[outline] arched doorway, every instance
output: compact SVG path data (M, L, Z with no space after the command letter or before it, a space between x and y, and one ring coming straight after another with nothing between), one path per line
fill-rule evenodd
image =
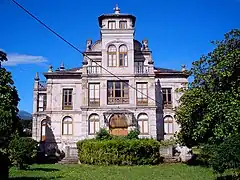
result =
M128 135L128 125L126 116L121 114L113 114L110 119L109 122L109 124L110 134L118 136L124 136Z

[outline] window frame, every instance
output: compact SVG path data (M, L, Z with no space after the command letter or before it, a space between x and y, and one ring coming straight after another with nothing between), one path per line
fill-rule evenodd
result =
M123 20L119 21L119 29L127 29L127 21L126 20ZM122 26L123 25L125 26Z
M136 93L136 104L139 106L144 106L148 105L148 82L137 82L136 85L137 90ZM144 93L142 92L143 88L143 85L146 85L145 91L146 89L146 95L141 94ZM140 90L138 87L138 85L142 85ZM141 98L138 97L138 94L140 94ZM140 93L141 91L142 93Z
M44 118L41 122L41 137L40 135L41 139L39 140L44 141L46 140L47 130L47 120L45 119ZM43 133L43 127L45 130L44 136Z
M173 135L174 133L174 121L172 116L168 115L167 114L164 118L164 134L167 135ZM171 130L172 130L170 133L170 128L169 128L171 124L172 128ZM165 127L165 126L167 123L167 133ZM166 118L168 118L172 119L170 120Z
M47 94L45 93L39 93L38 96L37 106L37 110L38 112L42 112L46 110L47 104ZM40 106L40 98L42 95L42 106Z
M97 132L99 131L100 127L100 118L98 114L91 114L88 119L88 134L91 135L96 135ZM93 127L93 131L95 132L91 133L91 122L93 122L93 126L94 125ZM98 121L98 131L97 131L97 127L96 129L97 125L96 124ZM93 117L95 118L92 118Z
M64 136L73 135L73 121L72 117L68 116L65 116L62 120L62 135ZM67 131L66 134L64 130L65 128L65 124L67 127ZM70 121L64 121L68 118L72 120ZM69 131L71 128L71 133L69 133ZM72 125L71 126L71 127L68 126Z
M109 45L107 50L107 54L108 64L107 62L108 67L117 67L117 49L115 45L111 44L112 45ZM114 47L115 51L110 51L111 46L112 47ZM114 61L114 57L115 55L115 59ZM110 66L110 62L111 60L111 64ZM114 66L114 62L115 60L115 64Z
M127 80L123 80L125 81L107 81L107 103L108 105L123 104L129 104L129 81ZM116 97L117 91L120 91L120 97ZM119 88L117 87L116 89L116 83L120 83L120 87ZM112 83L112 88L109 88L109 84ZM126 84L127 83L128 84L126 89L125 83ZM126 95L127 97L124 96ZM117 100L118 99L120 100Z
M110 30L116 29L116 21L112 20L109 20L108 23L108 29L112 29Z
M62 97L63 98L62 101L62 110L73 110L73 89L71 88L63 88L63 92ZM67 102L65 102L65 96L67 96ZM64 93L67 92L67 94ZM71 100L71 101L68 100L72 99ZM71 99L70 97L71 95ZM72 93L69 93L70 92Z
M149 135L149 118L147 114L145 113L140 113L138 116L138 127L140 123L141 124L140 126L139 133L140 131L140 135ZM145 127L144 122L147 122L147 132L145 132L145 128L143 127ZM141 119L140 120L141 116L147 116L147 119Z
M172 102L173 104L172 99L172 88L162 88L162 93L163 99L162 97L163 108L171 108L172 106ZM164 96L166 96L166 101L164 101ZM170 96L170 102L169 99L169 94ZM170 94L169 92L170 90Z
M124 44L122 45L120 45L119 48L119 53L118 57L119 67L128 67L128 49L126 45ZM127 50L125 51L121 51L121 48L125 48ZM122 66L120 62L121 60L120 55L121 57L122 55L122 64L123 62ZM126 60L125 58L126 55Z
M88 102L89 106L100 106L100 87L100 83L89 83L88 86L89 90L88 91ZM94 93L94 97L92 102L91 100L91 96L90 98L91 92L91 85L94 85L94 90L93 88ZM96 89L97 91L96 86L98 86L98 96L99 98L97 98L96 99L95 94ZM98 99L98 101L95 100Z

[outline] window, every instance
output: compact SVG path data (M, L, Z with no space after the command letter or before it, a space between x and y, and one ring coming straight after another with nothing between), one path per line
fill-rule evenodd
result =
M72 110L73 109L72 102L72 91L74 90L70 89L63 89L63 110Z
M148 90L148 83L137 83L137 92L136 90L137 94L137 105L148 105L148 96L147 98Z
M125 104L129 103L129 92L128 81L108 81L107 85L108 91L108 95L107 93L108 99L108 104Z
M119 24L119 28L122 29L127 29L127 21L120 21Z
M108 48L108 66L111 67L116 67L117 65L117 53L116 55L117 51L117 50L115 46L114 45L110 45Z
M100 104L100 84L98 83L90 83L89 86L89 105L92 106L99 106Z
M143 113L144 114L140 114L138 117L138 123L140 134L148 134L149 133L148 130L149 129L148 124L148 118L147 114Z
M89 134L96 134L99 130L99 116L96 114L92 114L89 118Z
M166 116L164 119L164 132L167 134L174 134L173 125L173 118L170 116Z
M171 93L171 88L162 88L163 98L163 107L168 108L172 107L172 101L171 98L172 100Z
M46 135L47 121L46 120L42 120L41 123L41 141L45 141L46 139Z
M128 56L127 58L128 52L127 47L125 45L121 45L119 49L119 66L127 66L127 64Z
M65 135L72 135L73 126L72 119L71 117L65 117L62 121L62 134Z
M108 29L116 29L116 22L114 21L109 21L108 24Z
M39 94L38 97L38 111L42 111L46 110L47 100L47 95L45 94Z

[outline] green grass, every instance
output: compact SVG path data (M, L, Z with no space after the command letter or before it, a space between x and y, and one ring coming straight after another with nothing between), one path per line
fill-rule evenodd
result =
M173 180L208 180L215 179L215 175L213 173L210 169L197 166L190 166L183 164L162 164L158 166L101 166L79 165L67 165L53 164L51 165L32 165L29 170L18 170L15 168L10 168L10 177L13 179L27 179L25 180L34 179L55 179L86 180L102 180L100 179L109 180L129 180L127 179L136 180L158 180L162 179Z

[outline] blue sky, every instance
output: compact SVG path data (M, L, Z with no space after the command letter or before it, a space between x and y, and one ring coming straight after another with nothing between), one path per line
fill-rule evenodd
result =
M155 62L155 66L180 70L182 64L186 64L188 69L191 67L191 63L214 48L210 43L211 40L223 39L223 34L234 28L240 28L240 0L167 0L163 1L157 0L140 1L134 0L123 0L119 1L113 0L93 0L89 1L65 0L52 1L44 0L16 0L30 11L76 46L81 50L85 50L85 43L87 39L98 40L100 36L97 18L100 15L106 13L112 13L116 3L118 3L122 13L129 13L137 16L135 39L141 41L146 38L149 40L149 47L153 52L153 58ZM1 19L0 38L1 36L0 48L8 54L9 62L4 65L7 69L11 71L21 99L18 109L32 112L33 87L34 77L36 72L42 73L48 70L49 64L52 64L55 69L60 66L61 62L64 62L66 68L79 67L82 61L82 55L74 50L43 27L15 5L8 0L0 0L0 15Z

